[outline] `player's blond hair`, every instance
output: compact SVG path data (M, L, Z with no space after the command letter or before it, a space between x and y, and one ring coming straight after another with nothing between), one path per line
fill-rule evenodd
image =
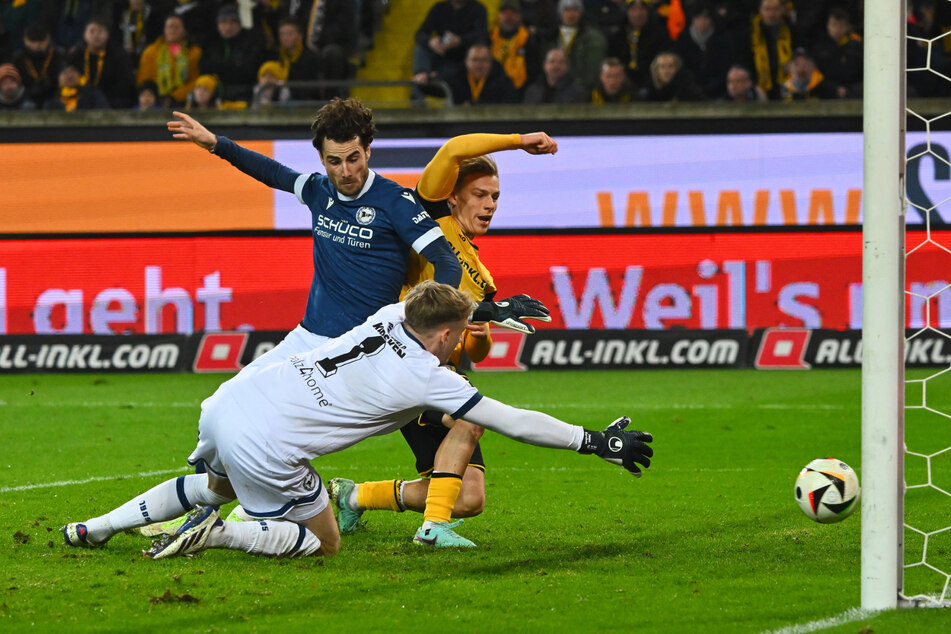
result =
M405 299L405 323L415 331L426 334L468 318L474 308L474 303L471 297L465 292L451 286L430 280L424 280L410 290Z
M487 155L483 155L463 160L460 164L458 176L454 187L454 191L458 191L464 184L467 178L474 174L482 176L494 176L498 177L498 167L494 159Z

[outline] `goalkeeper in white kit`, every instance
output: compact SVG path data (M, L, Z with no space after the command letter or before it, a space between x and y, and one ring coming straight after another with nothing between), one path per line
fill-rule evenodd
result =
M624 416L601 431L589 430L535 411L514 408L484 396L465 379L443 365L461 338L475 306L468 294L450 286L427 280L413 289L404 302L381 308L362 324L308 352L270 364L248 366L202 403L198 444L187 460L193 465L204 463L208 472L169 479L102 516L67 524L61 529L67 546L100 547L121 531L171 519L193 508L178 532L154 543L146 554L155 559L196 553L210 548L223 548L276 557L334 555L340 548L340 533L326 489L310 460L344 449L369 437L393 432L426 409L440 410L455 418L461 417L525 443L594 454L637 475L650 465L652 434L624 429L630 421ZM237 499L254 522L222 522L217 507Z

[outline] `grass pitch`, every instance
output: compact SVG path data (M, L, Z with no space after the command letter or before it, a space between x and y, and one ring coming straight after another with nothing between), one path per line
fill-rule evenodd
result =
M593 457L523 445L488 432L482 443L487 463L487 509L458 529L480 546L472 551L429 551L410 542L421 517L410 513L368 513L368 530L345 538L340 555L329 560L270 560L222 550L158 562L142 559L145 538L122 534L98 551L67 550L57 529L64 523L101 514L161 480L188 472L183 460L194 447L199 403L225 378L221 375L5 376L0 384L0 468L5 473L0 491L0 630L227 632L316 628L343 632L452 630L470 632L533 631L717 632L812 631L807 624L825 619L833 632L951 632L951 612L940 610L899 611L856 619L846 611L859 606L860 514L838 525L820 526L802 516L791 494L796 474L812 458L834 456L860 467L860 374L856 371L763 372L747 371L476 373L474 381L484 393L517 406L541 409L568 421L599 429L623 413L656 436L654 466L639 480ZM359 479L413 477L413 459L399 434L368 441L315 463L325 480L338 475ZM951 525L951 516L932 518Z

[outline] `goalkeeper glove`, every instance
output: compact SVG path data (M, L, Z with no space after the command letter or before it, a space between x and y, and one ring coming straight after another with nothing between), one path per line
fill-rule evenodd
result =
M583 454L595 454L609 462L622 466L636 477L641 477L641 470L636 463L642 464L644 468L649 467L653 450L647 443L654 441L651 433L640 431L623 431L631 422L627 416L617 419L603 431L593 431L585 429L581 448L577 451Z
M528 334L535 333L535 328L521 320L529 318L545 322L551 321L548 308L540 301L525 294L521 294L494 302L478 302L469 322L476 323L490 322L499 326Z

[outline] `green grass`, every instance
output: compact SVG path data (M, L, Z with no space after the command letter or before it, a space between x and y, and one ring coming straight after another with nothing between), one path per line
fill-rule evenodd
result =
M328 560L272 560L213 550L193 559L142 560L146 539L120 534L101 551L75 551L62 546L58 526L105 512L154 484L185 471L184 459L194 446L199 403L225 378L220 375L5 376L0 384L0 572L0 631L253 631L313 628L334 631L493 631L760 632L836 616L859 605L860 516L830 527L809 522L798 510L791 491L798 470L814 457L834 456L860 467L860 374L856 371L763 372L750 371L477 373L473 380L484 393L517 406L537 408L574 423L600 428L620 414L631 414L635 427L654 432L655 463L640 481L593 457L525 446L488 432L483 442L487 463L487 509L458 529L480 546L473 551L426 551L410 543L420 516L382 512L368 515L368 530L345 538L340 555ZM314 463L325 479L339 475L365 480L412 476L413 462L400 434L370 440ZM951 612L938 610L907 610L887 613L830 629L835 632L946 632L951 630ZM949 514L924 511L921 520L949 523ZM933 545L948 570L950 549Z

